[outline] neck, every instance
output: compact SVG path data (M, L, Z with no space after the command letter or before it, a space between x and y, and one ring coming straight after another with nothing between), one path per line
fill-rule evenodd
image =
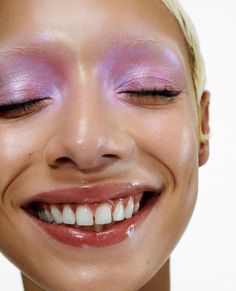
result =
M155 276L144 286L138 291L154 291L158 290L165 291L170 291L170 284L169 265L169 259ZM34 282L23 274L22 273L22 278L25 291L46 291L40 287Z
M138 291L156 291L158 290L163 291L170 291L170 281L169 260L168 260L153 278L145 285Z
M21 275L22 277L24 289L26 291L46 291L43 289L38 285L30 279L27 277L22 273Z

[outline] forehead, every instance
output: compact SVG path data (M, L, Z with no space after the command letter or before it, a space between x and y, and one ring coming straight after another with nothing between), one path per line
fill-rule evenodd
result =
M10 1L6 0L0 2L0 14L1 26L0 30L3 35L6 30L18 31L23 29L26 34L35 33L35 31L40 30L46 34L54 33L63 36L64 33L75 40L85 39L93 43L96 39L103 38L104 45L109 41L115 40L118 37L125 37L131 34L137 37L156 38L169 38L176 42L181 46L184 39L177 23L163 3L159 0L150 0L146 1L140 0L85 0L72 0L68 1L48 0L26 0ZM109 35L109 39L104 38Z
M68 1L48 0L26 0L10 1L6 0L0 2L0 19L1 23L0 30L1 51L4 50L4 42L9 48L16 46L20 43L32 43L37 42L48 43L61 41L67 44L70 49L68 53L72 55L73 50L74 56L78 59L93 63L111 48L118 47L125 49L130 49L141 46L145 54L145 47L152 50L164 51L165 46L173 57L177 56L179 60L183 65L188 76L191 76L187 49L185 41L182 33L175 19L163 3L159 0L150 0L146 1L140 0L72 0Z

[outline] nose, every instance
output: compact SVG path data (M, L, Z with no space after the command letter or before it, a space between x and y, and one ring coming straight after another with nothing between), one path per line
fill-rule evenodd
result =
M47 163L51 168L60 168L66 165L67 166L73 167L82 172L100 171L118 162L127 160L133 155L134 149L134 140L120 126L119 120L113 118L107 107L98 100L90 99L90 96L84 96L73 103L70 99L64 107L58 119L58 124L46 146L45 155Z

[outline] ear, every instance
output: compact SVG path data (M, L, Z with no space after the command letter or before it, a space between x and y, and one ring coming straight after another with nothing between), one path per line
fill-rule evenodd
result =
M208 135L210 130L209 125L209 108L210 98L210 94L208 91L204 91L201 98L200 106L199 111L200 109L200 122L201 130L202 134L207 135ZM208 140L206 141L200 141L199 148L199 166L200 166L204 165L207 161L209 156L209 142Z

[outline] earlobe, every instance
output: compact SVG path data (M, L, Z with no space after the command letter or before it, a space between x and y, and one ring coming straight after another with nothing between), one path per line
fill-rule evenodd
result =
M200 107L200 121L201 131L199 147L199 166L200 166L204 165L207 161L209 156L209 143L208 139L204 139L203 141L203 136L208 136L209 134L210 129L209 126L209 110L210 98L210 94L208 91L204 91L201 98Z

